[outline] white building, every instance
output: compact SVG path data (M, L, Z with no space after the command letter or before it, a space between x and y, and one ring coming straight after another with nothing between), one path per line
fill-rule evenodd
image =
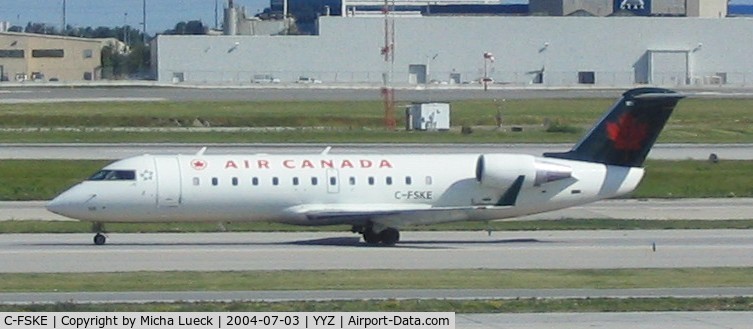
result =
M752 86L753 82L753 61L749 60L753 45L753 19L746 18L636 17L571 17L431 16L395 19L395 55L393 80L395 84L462 83L476 81L484 76L484 66L495 83L518 85L573 86L578 84L621 87L642 84L665 86L723 84ZM156 56L154 62L158 79L163 82L185 82L197 84L250 84L254 75L271 75L283 82L292 82L303 76L315 78L327 83L381 84L383 74L389 70L380 51L384 45L384 20L376 17L320 17L318 36L159 36L155 41ZM484 52L492 52L497 59L493 63L483 60Z

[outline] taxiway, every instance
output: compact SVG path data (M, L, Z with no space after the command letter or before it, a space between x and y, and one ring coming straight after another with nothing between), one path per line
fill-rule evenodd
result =
M195 154L203 147L207 147L206 154L318 154L331 145L331 154L420 154L453 153L475 154L496 153L512 153L529 154L539 156L546 152L559 152L569 150L573 144L333 144L174 144L152 143L121 143L115 144L0 144L0 159L32 159L101 160L112 160L145 154ZM753 160L753 144L657 144L649 154L649 159L666 160L684 160L688 159L705 160L713 153L720 161L729 160Z

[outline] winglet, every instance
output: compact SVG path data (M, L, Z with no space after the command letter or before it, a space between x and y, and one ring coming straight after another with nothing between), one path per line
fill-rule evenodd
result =
M321 155L328 155L329 152L332 148L332 146L327 146L321 153Z
M205 147L202 147L196 154L196 156L200 156L204 155L204 154L207 149L206 145Z

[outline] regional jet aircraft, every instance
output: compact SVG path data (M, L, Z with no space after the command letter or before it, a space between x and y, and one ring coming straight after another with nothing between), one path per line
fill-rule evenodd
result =
M656 88L641 88L627 91L582 139L567 153L548 153L538 156L515 154L354 155L312 154L282 155L249 154L245 155L205 155L203 150L193 155L143 155L114 162L49 202L47 208L54 213L94 223L96 245L104 244L103 223L118 222L162 222L185 221L208 222L267 221L304 225L348 224L370 244L392 245L400 241L399 229L404 226L459 221L482 221L510 218L569 207L626 194L634 190L643 176L642 164L677 103L684 96L673 91Z

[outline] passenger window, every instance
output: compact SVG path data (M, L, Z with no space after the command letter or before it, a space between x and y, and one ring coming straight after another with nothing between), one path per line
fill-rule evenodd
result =
M213 177L212 180L212 184L213 186L217 186L219 181L218 182L218 178L217 177Z
M194 177L193 180L193 185L195 186L199 186L200 184L200 178L196 177Z
M272 184L276 186L279 185L279 178L277 177L273 177L272 180Z
M392 185L392 177L388 176L387 178L386 176L386 185Z
M432 177L430 176L426 176L425 181L427 186L428 185L432 185Z
M299 179L298 177L294 177L292 180L293 185L297 186L298 184L299 186Z
M406 176L405 179L405 184L408 185L412 185L412 178L410 176Z
M374 177L372 176L370 177L368 177L368 184L370 185L374 185L375 181Z
M333 185L337 185L337 178L335 177L330 177L329 179L330 185L335 186Z
M251 181L252 181L252 185L254 186L258 186L259 185L259 181L258 177L253 177Z
M352 176L350 177L349 178L349 184L351 185L355 185L356 183L356 178Z
M234 186L238 186L238 179L237 177L233 177L232 180L232 185Z
M314 186L318 185L318 178L316 177L311 177L311 184Z

